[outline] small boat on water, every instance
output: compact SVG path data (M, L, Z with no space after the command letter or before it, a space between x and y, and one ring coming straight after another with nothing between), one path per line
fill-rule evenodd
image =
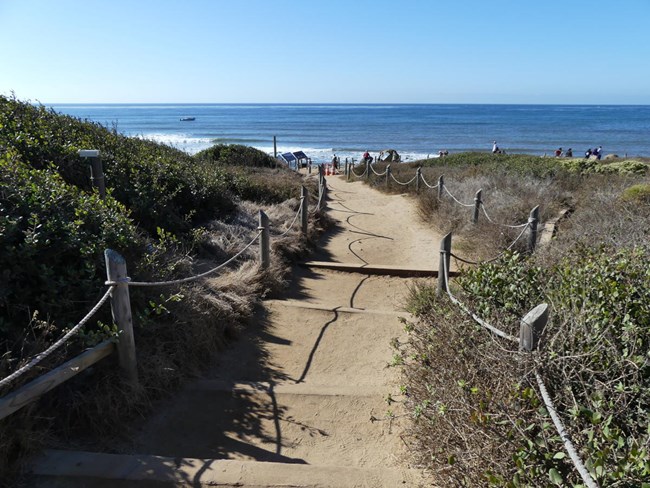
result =
M195 119L195 117L182 117L181 116L180 121L194 121Z

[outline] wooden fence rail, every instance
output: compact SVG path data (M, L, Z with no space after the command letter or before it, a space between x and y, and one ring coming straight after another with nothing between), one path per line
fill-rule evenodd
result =
M133 329L133 320L129 292L129 281L126 262L118 252L109 249L104 252L108 283L113 287L110 295L113 320L118 328L117 339L107 340L75 357L41 376L0 398L0 419L5 418L81 372L96 363L117 351L119 366L127 383L133 387L138 387L137 357ZM270 266L270 245L271 241L269 219L261 209L259 215L259 255L260 267L263 271ZM301 219L301 234L304 239L307 235L309 209L307 188L301 186L301 203L298 212ZM326 193L326 181L321 168L319 174L319 210L325 199ZM83 157L94 157L94 152ZM94 174L98 174L96 169Z

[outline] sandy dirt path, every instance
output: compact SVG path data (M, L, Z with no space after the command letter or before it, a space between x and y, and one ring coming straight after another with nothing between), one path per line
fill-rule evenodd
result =
M282 298L267 300L247 333L223 354L214 368L159 408L159 413L148 420L132 447L132 452L179 459L240 461L240 477L232 486L412 487L423 486L419 471L409 466L406 444L401 438L404 428L398 405L386 403L388 394L399 400L399 370L389 366L394 355L390 340L405 337L400 319L412 279L341 272L296 266L290 288ZM328 177L328 214L337 221L335 228L324 235L312 260L375 265L394 265L433 268L437 266L440 235L420 223L415 205L410 196L383 194L360 182L347 182L341 177ZM244 475L247 469L256 471L257 485ZM202 467L202 476L214 472ZM279 478L287 484L270 482ZM318 470L303 474L305 468ZM300 472L310 480L302 481Z

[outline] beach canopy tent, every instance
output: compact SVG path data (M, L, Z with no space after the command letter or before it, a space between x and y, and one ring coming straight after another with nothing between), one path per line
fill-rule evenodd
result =
M309 159L303 151L297 151L295 152L288 152L279 154L278 158L282 161L287 164L288 168L297 169L301 167L306 167Z

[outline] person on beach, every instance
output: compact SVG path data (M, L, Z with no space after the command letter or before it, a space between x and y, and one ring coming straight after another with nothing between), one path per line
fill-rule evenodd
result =
M494 141L493 144L492 153L495 154L500 153L499 148L496 141Z
M557 158L562 157L563 153L562 154L562 149L560 146L555 152L555 157Z
M338 159L336 155L337 154L334 154L331 161L332 169L332 170L334 174L338 174Z
M573 156L572 152L572 148L568 148L566 152L565 153L565 157L570 158L574 157Z
M365 151L361 160L368 163L372 163L373 158L372 158L367 150Z
M597 160L600 160L602 155L602 146L598 146L593 152L592 154L595 155Z
M592 150L593 149L589 148L585 151L585 159L589 159L592 154Z

